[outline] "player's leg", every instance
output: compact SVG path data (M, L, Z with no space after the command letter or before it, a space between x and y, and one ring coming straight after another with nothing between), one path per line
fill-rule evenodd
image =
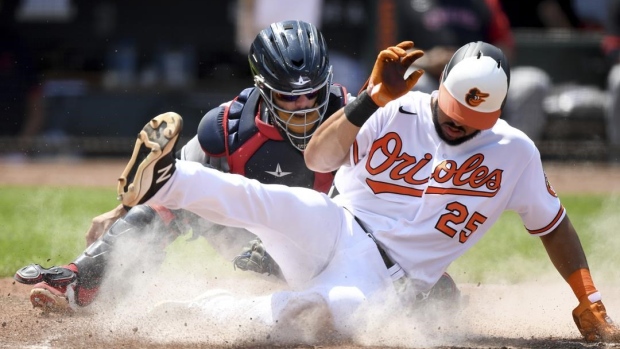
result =
M147 124L140 134L132 157L123 174L118 194L124 204L130 206L135 202L146 202L174 209L186 209L214 223L232 227L244 228L257 235L280 266L287 281L293 285L302 284L324 271L336 252L336 246L349 231L342 231L341 226L345 216L345 210L337 205L328 197L311 189L262 184L239 175L222 173L198 163L179 160L175 161L172 152L182 123L179 116L174 113L174 117L160 115ZM145 150L151 152L145 155Z
M331 257L340 234L340 225L344 210L325 195L307 188L292 188L280 185L265 185L238 175L225 174L193 162L177 161L175 172L164 186L148 202L174 208L183 208L195 213L211 222L231 227L244 228L257 235L262 241L266 249L280 266L288 281L291 275L294 279L311 278L322 270Z
M45 268L35 264L24 267L17 271L14 277L18 282L26 284L34 284L30 297L31 302L34 307L39 307L49 311L66 311L89 305L95 298L110 264L110 259L114 256L117 265L121 265L126 269L137 269L136 265L140 263L147 263L151 265L157 265L164 257L164 248L182 232L174 213L162 207L152 207L145 205L138 205L130 210L125 216L118 220L96 241L87 248L81 255L68 265L57 267Z
M355 314L361 306L376 307L375 310L388 309L386 301L395 300L393 284L388 271L373 241L365 233L350 214L346 214L341 221L340 231L344 232L337 243L329 263L316 276L309 280L297 291L289 291L277 292L266 297L250 298L228 292L211 290L201 296L189 301L175 301L159 304L154 310L155 314L178 317L193 315L197 312L206 318L226 324L239 323L238 314L244 314L243 318L252 319L252 326L261 323L274 331L269 333L273 338L284 339L280 336L290 335L298 339L308 334L308 327L321 329L323 336L331 335L346 336L359 329Z

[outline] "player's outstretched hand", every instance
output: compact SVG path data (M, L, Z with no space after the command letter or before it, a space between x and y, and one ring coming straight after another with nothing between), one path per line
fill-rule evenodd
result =
M591 342L616 342L620 341L620 329L613 322L607 314L605 307L601 301L591 302L587 297L583 297L579 305L572 312L573 318L579 330L586 341Z
M383 107L389 102L402 96L411 90L423 73L421 69L415 71L405 78L404 75L413 62L424 55L423 51L417 50L409 52L414 46L413 41L404 41L395 46L388 47L387 49L381 51L378 56L369 79L366 91L371 98L378 106Z
M87 246L91 245L94 242L106 232L115 221L124 216L127 212L122 205L118 205L117 207L110 211L102 214L92 219L90 228L89 229L85 236Z

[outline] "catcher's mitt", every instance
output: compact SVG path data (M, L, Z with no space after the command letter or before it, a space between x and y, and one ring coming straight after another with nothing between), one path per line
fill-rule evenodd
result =
M247 246L243 249L242 253L233 259L233 263L235 270L238 269L245 271L249 270L261 274L274 275L280 279L284 279L279 266L267 252L266 252L261 240L257 238L249 242Z

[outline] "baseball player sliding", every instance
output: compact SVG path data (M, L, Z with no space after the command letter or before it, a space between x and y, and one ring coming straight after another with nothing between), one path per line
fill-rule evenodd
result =
M410 91L423 72L419 70L404 78L405 70L424 53L410 50L414 42L404 42L380 52L364 92L354 101L338 111L319 127L305 151L305 160L310 169L321 172L337 171L335 185L339 194L333 199L310 189L268 185L236 175L222 173L191 162L174 160L173 149L181 129L182 118L173 112L156 116L140 133L133 156L121 177L118 195L126 207L146 203L186 209L218 224L246 228L261 238L295 292L276 293L253 304L257 319L283 324L300 304L328 309L332 326L337 333L344 334L361 324L349 314L365 302L379 300L396 292L395 280L407 280L419 292L429 291L452 262L479 241L505 210L513 210L519 214L529 234L540 238L553 264L572 289L579 303L572 313L576 325L586 341L620 341L620 331L610 320L592 279L582 246L564 208L545 176L537 147L527 136L500 119L510 81L509 65L501 49L484 42L472 42L460 48L444 69L439 90L429 94ZM150 154L142 160L137 155L146 149ZM210 310L208 303L201 303L204 313ZM271 308L266 317L264 307Z

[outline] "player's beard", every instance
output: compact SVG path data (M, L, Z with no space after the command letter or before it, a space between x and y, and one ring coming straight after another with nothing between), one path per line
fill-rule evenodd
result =
M450 139L445 136L442 129L438 119L438 113L437 111L438 107L438 103L436 100L432 107L432 118L435 129L437 133L441 140L442 140L447 144L453 146L459 145L473 138L479 134L480 130L475 131L471 134L455 139ZM460 128L460 127L451 122L447 122L451 127Z

